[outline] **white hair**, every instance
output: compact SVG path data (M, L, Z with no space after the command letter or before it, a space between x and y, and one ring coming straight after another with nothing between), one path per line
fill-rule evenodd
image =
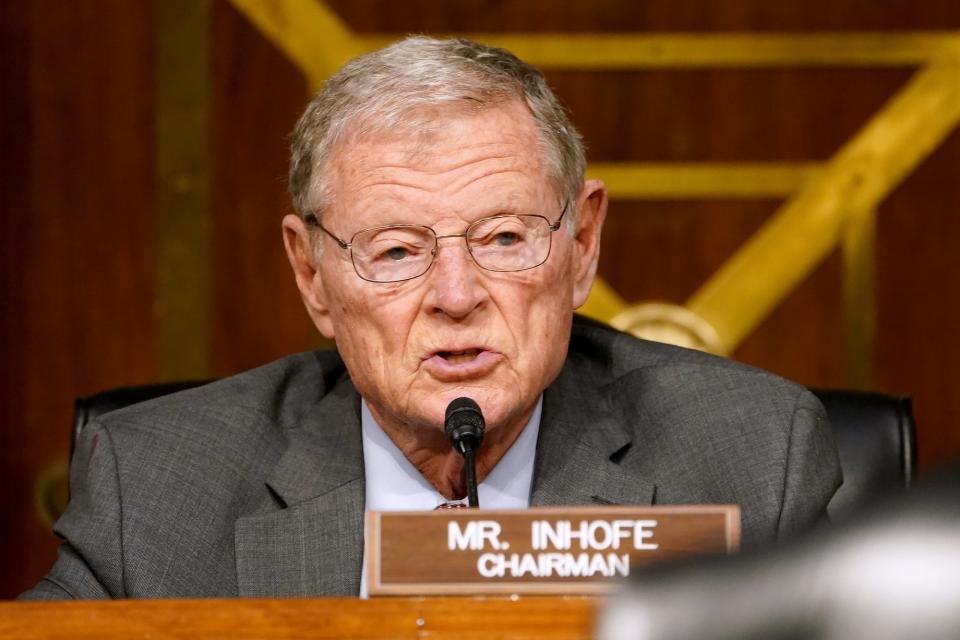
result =
M442 40L414 35L380 50L353 59L327 81L310 102L292 133L289 178L289 190L297 213L302 217L317 213L329 205L330 193L325 174L332 151L348 131L373 131L420 124L415 121L414 112L423 108L449 106L474 110L516 99L526 104L536 124L546 169L562 201L574 204L584 180L585 158L581 137L547 84L541 72L505 50L486 46L464 39Z

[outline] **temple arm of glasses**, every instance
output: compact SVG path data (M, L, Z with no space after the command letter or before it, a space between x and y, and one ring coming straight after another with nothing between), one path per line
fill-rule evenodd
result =
M321 224L314 214L307 214L304 218L305 223L318 228L331 238L343 249L348 249L351 247L351 243L346 243L333 234Z
M564 205L560 215L558 219L554 223L549 226L551 232L558 230L569 206L569 200Z

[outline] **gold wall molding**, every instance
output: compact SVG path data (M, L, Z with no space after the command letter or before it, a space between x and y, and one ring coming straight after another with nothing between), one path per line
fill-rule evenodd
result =
M712 351L731 353L835 247L843 251L844 325L847 375L852 385L868 386L872 368L875 327L874 238L877 206L958 125L960 114L960 31L926 31L922 32L570 34L477 33L460 35L507 49L543 69L621 69L768 68L829 67L920 67L919 71L868 123L826 163L593 164L587 172L606 181L614 199L747 198L787 198L785 203L684 305L688 314L666 313L656 322L660 336L669 318L681 318L674 329L678 336L694 325L708 327L716 339ZM356 34L321 0L232 0L233 4L301 69L315 88L349 57L385 46L399 36ZM582 311L604 321L619 315L621 323L642 336L644 323L628 322L630 308L645 318L652 307L628 304L605 283L599 280Z
M770 199L787 197L819 173L820 165L813 163L772 163L593 163L588 167L587 176L602 179L607 187L611 198L616 200L757 198Z
M156 280L157 374L160 380L201 379L209 375L212 294L210 169L209 150L209 54L210 0L154 0L155 72L154 207L156 262Z
M876 67L915 66L936 57L957 55L960 51L954 31L930 32L889 33L756 33L748 32L713 34L666 33L652 34L611 33L597 34L545 34L465 33L448 35L465 37L509 50L530 63L543 68L593 70L644 69L835 67L839 66ZM394 41L396 37L363 35L356 38L361 51L375 50Z
M312 0L231 0L232 4L302 71L312 86L316 89L348 60L369 50L341 19L338 15L323 3Z
M33 489L34 514L37 519L45 528L49 529L65 510L69 499L69 465L66 459L53 462L41 468L34 480Z
M857 232L857 226L844 226L848 218L873 209L947 136L960 119L960 62L944 59L919 71L826 165L822 174L797 191L685 304L718 330L727 351L731 351L842 241L844 228ZM847 280L868 283L872 280L860 274L846 275ZM847 267L867 266L860 260L846 260Z
M875 260L876 222L876 209L867 209L849 212L841 233L843 268L843 323L845 380L852 387L866 389L871 388L873 367L875 360L874 346L876 335L876 264Z
M610 324L614 327L644 338L722 355L728 355L716 329L700 316L686 307L666 302L645 302L629 306L610 319Z
M711 68L845 66L916 66L937 57L960 55L957 32L948 31L881 33L861 32L797 34L793 33L734 33L712 34L667 33L649 34L617 33L591 34L473 33L445 34L465 37L510 50L530 63L543 68L600 70L654 68ZM394 35L355 34L337 14L320 0L231 0L233 4L302 70L315 87L345 62L356 55L381 48L399 39Z

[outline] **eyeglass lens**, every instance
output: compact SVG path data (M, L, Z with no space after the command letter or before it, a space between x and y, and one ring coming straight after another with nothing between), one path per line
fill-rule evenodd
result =
M467 247L477 265L488 270L505 272L526 270L542 264L549 256L552 235L549 220L537 215L503 215L479 220L470 225L465 233ZM359 276L367 280L378 282L394 282L413 278L423 274L430 268L436 252L437 237L431 228L416 225L396 225L360 231L352 240L352 260Z

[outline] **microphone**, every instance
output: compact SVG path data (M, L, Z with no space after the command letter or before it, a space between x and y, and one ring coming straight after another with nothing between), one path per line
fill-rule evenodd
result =
M467 397L459 397L450 402L446 409L445 416L445 431L453 448L464 455L469 507L479 507L477 491L475 460L475 453L480 447L483 438L485 423L481 410L475 401Z

